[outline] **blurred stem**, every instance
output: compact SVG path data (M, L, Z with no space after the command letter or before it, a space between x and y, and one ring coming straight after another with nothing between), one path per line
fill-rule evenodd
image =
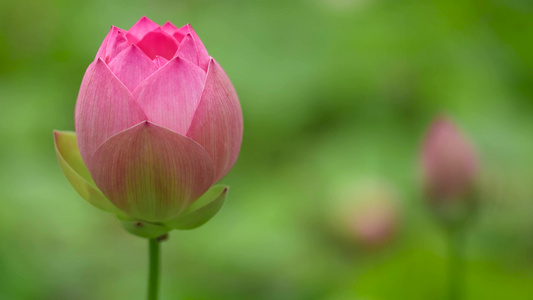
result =
M160 242L155 238L153 239L149 239L149 271L148 294L148 300L157 300L158 298L159 269L160 260L159 262L160 251L159 246Z
M464 237L464 233L462 229L457 229L455 230L449 230L448 233L449 262L448 279L448 286L449 300L459 300L463 299L464 294L465 274L465 264L463 258L465 241Z

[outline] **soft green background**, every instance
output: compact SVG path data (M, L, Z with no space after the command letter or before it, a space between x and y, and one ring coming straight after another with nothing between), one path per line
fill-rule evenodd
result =
M476 146L482 161L483 206L468 233L466 299L533 299L533 3L529 0L420 1L352 0L252 1L248 0L130 1L97 0L82 2L62 0L6 1L0 3L0 299L145 299L147 267L147 242L123 231L114 217L98 210L82 200L63 176L54 156L52 129L72 130L74 107L81 78L111 24L128 29L143 14L157 22L192 23L211 55L224 67L238 91L244 114L245 131L240 159L223 182L231 186L228 201L219 214L205 226L193 231L174 231L163 247L161 299L444 299L447 254L443 235L425 208L417 175L417 160L422 136L432 119L441 112L451 116ZM330 228L342 226L336 213L341 204L369 200L342 196L367 184L394 189L401 217L395 235L386 246L369 250L348 239L340 241Z

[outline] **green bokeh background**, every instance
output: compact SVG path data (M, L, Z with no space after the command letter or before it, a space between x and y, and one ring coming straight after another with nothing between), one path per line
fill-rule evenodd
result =
M422 136L433 118L442 113L452 117L476 147L483 165L480 183L484 202L469 232L465 254L467 265L465 299L533 299L533 3L528 0L433 1L349 0L251 1L247 0L129 1L98 0L82 2L59 0L0 2L0 299L145 299L148 242L124 232L114 217L92 207L78 196L61 173L53 151L52 129L74 130L73 112L81 78L111 24L127 29L144 14L157 22L191 23L212 55L225 68L240 96L246 128L239 162L222 182L232 187L227 202L219 214L205 226L193 231L174 231L163 245L161 299L445 299L447 256L444 236L424 205L416 168ZM399 215L396 233L385 246L368 249L344 236L342 241L331 230L343 225L336 213L341 205L373 200L345 196L369 185L394 191Z

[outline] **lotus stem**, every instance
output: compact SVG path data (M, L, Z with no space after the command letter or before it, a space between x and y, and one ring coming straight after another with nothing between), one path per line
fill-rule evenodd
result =
M449 263L448 276L448 300L459 300L463 299L464 294L465 274L465 263L463 259L464 249L464 234L463 230L459 229L460 230L450 230L448 233Z
M157 300L158 298L159 273L160 258L160 245L159 247L160 242L159 238L149 239L149 274L148 291L148 295L147 300Z

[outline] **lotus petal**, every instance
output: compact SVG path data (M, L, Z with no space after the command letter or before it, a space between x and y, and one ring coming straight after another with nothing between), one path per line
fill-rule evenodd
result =
M158 68L151 59L146 56L134 43L122 52L109 64L108 63L109 68L118 79L132 92L140 83L150 75L155 72Z
M187 25L183 26L178 29L173 33L173 37L181 44L182 41L188 33L189 35L190 33L189 27L187 23Z
M242 140L243 124L242 114L238 98L235 90L230 80L224 71L214 59L211 59L204 88L201 99L190 127L187 136L195 140L207 150L214 162L216 169L216 182L226 175L237 160Z
M120 209L130 216L151 222L161 222L170 220L176 217L181 213L195 200L208 190L213 183L214 177L214 165L207 152L196 142L184 136L149 122L143 122L106 140L96 152L89 168L97 185L108 198Z
M133 95L143 109L149 121L172 130L178 133L185 135L190 125L199 102L202 88L204 82L205 74L199 67L179 57L175 57L143 82L134 90Z
M157 30L147 33L140 42L137 43L137 45L150 59L154 59L157 56L161 56L169 60L173 58L178 48L178 46L174 38L164 31L158 28Z
M168 21L163 25L162 24L161 29L168 33L169 35L173 35L178 29L175 25Z
M127 33L127 37L131 44L132 43L137 43L148 33L159 28L159 25L148 18L144 16L138 21L129 29Z
M176 54L181 58L185 59L194 64L198 65L197 52L196 46L195 45L194 40L191 34L187 34L187 35L182 41L179 46L179 48Z
M127 48L130 44L127 39L124 31L117 29L115 34L111 36L106 45L105 59L103 59L105 63L110 63L116 56Z
M189 34L193 37L197 51L198 65L206 72L208 67L210 58L208 53L204 45L190 24L188 24L178 29L174 34L174 37L181 43L184 38Z
M110 40L114 40L117 35L118 31L123 31L123 30L112 25L108 33L104 39L97 52L97 54L95 58L100 58L106 62L106 58L107 46Z
M78 142L81 155L87 165L89 166L91 157L100 144L113 135L133 126L146 119L145 115L128 90L113 74L102 60L99 57L88 69L82 82L76 106L75 116L76 130L78 137Z

